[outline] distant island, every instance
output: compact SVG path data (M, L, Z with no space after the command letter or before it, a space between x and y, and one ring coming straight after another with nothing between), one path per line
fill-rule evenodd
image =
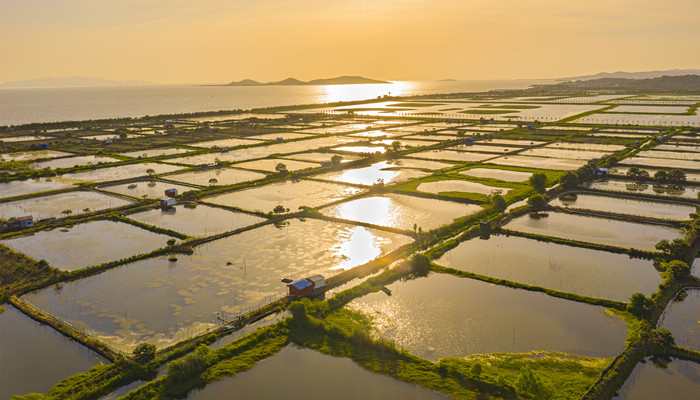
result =
M640 72L626 72L620 71L611 73L603 72L592 75L579 76L575 77L558 78L556 81L572 81L591 80L607 78L639 79L645 79L658 78L664 76L700 75L700 69L673 69L671 70L650 71Z
M152 82L131 80L126 80L122 81L91 77L84 77L75 76L71 77L51 77L32 79L5 82L0 84L0 88L37 88L80 87L122 86L152 85Z
M263 83L250 79L246 79L239 81L233 81L227 84L210 86L289 86L312 85L334 85L357 84L386 84L392 82L378 80L357 76L340 76L340 77L321 79L317 79L306 82L293 78L289 78L279 81Z

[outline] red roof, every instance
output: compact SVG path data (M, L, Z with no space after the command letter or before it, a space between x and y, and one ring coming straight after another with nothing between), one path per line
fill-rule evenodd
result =
M31 220L34 218L31 216L21 216L23 217L18 217L18 220L21 221L27 220Z

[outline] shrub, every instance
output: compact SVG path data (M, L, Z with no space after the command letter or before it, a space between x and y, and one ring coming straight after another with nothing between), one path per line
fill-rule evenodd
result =
M151 361L155 358L156 352L157 349L155 345L148 343L140 343L133 351L133 356L134 361L140 364L145 364Z

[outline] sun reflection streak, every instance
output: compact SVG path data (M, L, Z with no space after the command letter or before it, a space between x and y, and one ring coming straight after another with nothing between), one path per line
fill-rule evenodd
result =
M403 82L395 81L387 84L358 84L336 85L329 85L321 86L321 90L322 102L329 102L350 101L372 99L385 95L400 96L410 90L412 82Z
M364 227L356 227L347 239L336 247L335 255L342 257L343 261L331 269L339 269L346 270L366 263L381 255L382 251L375 236Z

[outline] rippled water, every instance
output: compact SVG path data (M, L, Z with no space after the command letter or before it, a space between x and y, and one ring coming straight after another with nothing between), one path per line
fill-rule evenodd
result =
M232 393L241 398L260 399L279 399L288 397L291 389L303 392L303 397L311 399L331 398L340 400L361 399L402 399L447 399L438 393L365 370L350 359L330 356L309 349L299 348L289 345L277 354L258 363L250 370L208 385L203 389L191 393L186 399L191 400L217 400L231 397ZM269 383L274 376L274 384Z
M449 267L488 276L594 297L603 298L626 302L633 293L640 292L646 295L656 292L662 280L660 275L649 260L631 258L626 255L573 247L512 236L491 235L488 240L472 239L462 243L439 258L436 263Z
M675 338L677 345L695 350L700 351L700 289L685 289L682 294L677 297L674 302L670 303L664 313L659 323L661 327L669 329Z
M74 215L89 211L94 211L118 207L130 204L132 203L122 198L89 191L75 191L73 192L63 193L4 203L0 203L0 218L8 219L14 217L29 215L33 216L35 220L53 217L63 217L69 215ZM69 209L72 213L64 214L64 212Z
M380 336L395 341L400 346L421 357L433 360L448 356L459 357L477 353L481 354L495 352L527 352L536 350L559 351L587 356L611 357L623 350L627 327L622 321L608 315L602 308L551 297L541 293L518 290L445 274L433 274L427 277L389 285L392 295L388 296L382 292L373 293L353 301L349 307L362 311L371 316Z
M400 182L427 175L429 173L412 169L397 169L398 166L390 161L382 161L373 164L367 167L344 170L343 171L326 173L314 176L314 178L348 183L362 185L372 185L381 181L385 184Z
M64 270L72 270L129 257L133 255L146 253L165 246L170 236L155 233L124 223L99 220L78 225L68 228L54 229L50 231L42 231L29 235L4 240L0 242L4 245L38 260L45 259L51 266Z
M594 189L608 191L628 192L632 194L636 193L663 196L689 198L696 199L698 194L700 192L697 187L660 186L656 186L645 183L639 183L628 181L607 180L605 181L599 181L591 183L588 187Z
M653 400L664 399L693 400L700 397L700 364L689 361L674 359L666 365L660 366L653 363L651 358L646 358L644 362L637 364L630 376L625 382L618 395L612 398L618 400Z
M0 399L8 399L13 396L29 393L44 393L62 380L72 375L86 371L91 367L98 364L107 362L96 353L59 333L52 328L43 325L31 319L9 305L5 305L5 310L0 316L0 376Z
M439 227L454 222L454 219L472 214L481 210L481 206L433 199L424 198L398 194L388 194L384 195L367 197L343 203L321 210L324 214L344 219L407 230L412 230L414 225L421 228L425 231Z
M487 168L473 168L459 173L470 176L494 179L497 179L510 182L522 182L528 180L533 174L529 172L513 171L501 169Z
M578 193L576 200L565 200L558 198L550 202L550 205L567 208L582 209L601 211L658 218L663 218L679 220L690 219L689 213L696 213L696 207L688 205L670 203L639 200L627 198L584 194Z
M438 180L440 181L426 182L419 184L416 190L428 193L438 194L450 192L455 192L476 193L486 195L490 195L495 191L499 191L503 194L507 194L510 190L510 188L506 188L490 186L475 182L463 180Z
M217 316L220 311L231 318L241 312L267 303L286 293L286 287L281 278L298 279L319 273L329 276L365 263L410 242L412 238L397 234L344 224L330 223L319 220L291 220L288 225L277 227L269 225L207 243L196 248L194 255L177 254L177 262L170 262L166 256L140 261L75 281L65 283L61 289L51 287L27 294L25 298L41 308L94 332L101 340L128 351L140 342L147 341L162 347L170 345L204 331L218 323Z
M671 240L683 237L683 233L680 229L667 226L647 224L604 218L553 212L549 212L547 217L535 218L527 215L514 219L505 226L508 229L524 232L592 243L645 250L654 251L656 243L663 239Z
M288 181L278 182L259 187L237 191L203 199L205 201L210 203L237 207L245 210L267 212L272 211L276 206L281 205L293 212L297 212L300 206L316 207L349 197L365 190L335 183L302 180L296 182Z
M217 168L206 170L187 172L170 175L163 177L169 180L177 181L192 184L203 186L218 185L230 185L265 178L267 175L263 173L231 168Z

